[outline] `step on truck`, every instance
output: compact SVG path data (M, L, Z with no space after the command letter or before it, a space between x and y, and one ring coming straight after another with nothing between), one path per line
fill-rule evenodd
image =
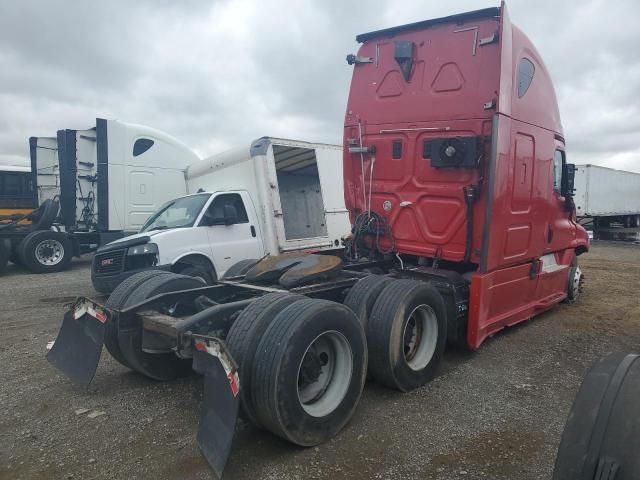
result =
M342 146L265 137L189 165L185 172L187 190L191 195L172 199L151 215L139 233L98 248L92 264L92 283L97 292L110 293L126 278L144 269L164 270L200 277L211 285L238 261L294 251L321 251L342 249L341 238L351 230L342 192Z
M342 255L294 254L273 256L234 267L215 285L207 286L193 278L158 272L142 272L126 279L103 304L81 297L67 313L48 360L77 383L87 385L94 377L103 345L121 364L156 380L169 380L194 370L204 375L204 396L197 438L199 447L219 476L229 455L238 411L256 425L300 446L314 446L337 434L350 419L358 403L367 376L383 385L406 393L432 380L448 343L474 349L502 329L534 317L562 301L577 300L583 279L576 257L589 249L587 232L575 222L571 165L566 162L564 139L551 79L533 44L510 20L505 5L359 35L360 50L346 59L354 68L345 119L343 154L345 200L353 226Z
M98 118L95 125L88 129L60 129L54 137L31 137L29 141L31 166L28 184L31 199L28 211L15 212L11 218L0 221L0 271L5 256L35 273L55 272L69 268L73 257L93 251L99 246L138 231L149 216L168 200L186 193L184 170L190 164L200 159L191 149L165 133L146 126ZM8 194L15 196L17 185L7 184L11 189Z

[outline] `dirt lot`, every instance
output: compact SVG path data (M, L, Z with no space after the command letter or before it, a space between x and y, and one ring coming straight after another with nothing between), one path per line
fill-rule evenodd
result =
M438 379L410 394L401 394L368 384L353 420L337 438L316 448L298 449L269 434L240 423L225 479L434 478L550 479L555 454L568 410L588 366L598 357L614 350L640 350L640 246L598 243L581 261L587 278L584 295L576 305L562 305L532 321L495 336L472 355L449 351ZM104 354L94 383L88 392L74 386L45 362L46 344L55 338L64 310L63 305L77 295L93 295L89 272L89 260L79 260L69 272L38 277L13 268L0 279L0 479L73 479L213 478L194 441L202 392L201 379L195 376L173 383L156 383L132 373ZM106 413L91 419L88 414L96 411ZM77 409L90 409L84 414L75 414Z

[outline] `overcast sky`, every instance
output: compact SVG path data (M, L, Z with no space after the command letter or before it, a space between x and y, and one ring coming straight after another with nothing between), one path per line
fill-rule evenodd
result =
M372 30L497 5L496 1L451 0L447 2L398 0L351 1L325 0L141 1L3 0L0 13L0 163L27 163L29 136L52 136L60 128L84 129L94 126L96 116L153 126L178 138L204 156L264 135L339 143L352 68L343 59L357 49L354 35ZM511 18L533 40L545 60L556 86L570 160L576 163L593 163L640 172L640 3L636 0L537 0L513 0L507 3Z

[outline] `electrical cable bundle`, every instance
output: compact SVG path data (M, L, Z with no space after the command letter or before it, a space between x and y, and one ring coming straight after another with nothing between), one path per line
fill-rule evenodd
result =
M382 255L387 255L395 252L395 240L390 226L382 216L373 211L361 213L356 219L352 231L352 240L347 244L346 253L347 257L354 260L358 259L358 247L365 236L369 235L375 237L375 250ZM390 242L390 247L387 249L382 248L379 241L387 236Z

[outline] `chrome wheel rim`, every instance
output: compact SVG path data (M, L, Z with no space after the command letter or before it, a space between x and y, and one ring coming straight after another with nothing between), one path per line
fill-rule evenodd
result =
M49 239L41 242L35 247L35 258L41 265L52 266L59 264L64 257L65 252L64 247L61 242L53 239Z
M327 331L317 336L307 348L298 368L297 387L298 399L305 412L314 417L324 417L336 409L344 398L348 390L353 372L353 357L351 347L344 335L336 331Z
M438 326L437 317L433 308L425 304L421 304L412 310L405 323L403 334L403 348L405 361L410 368L415 371L419 371L425 368L431 360L436 350L438 334Z

